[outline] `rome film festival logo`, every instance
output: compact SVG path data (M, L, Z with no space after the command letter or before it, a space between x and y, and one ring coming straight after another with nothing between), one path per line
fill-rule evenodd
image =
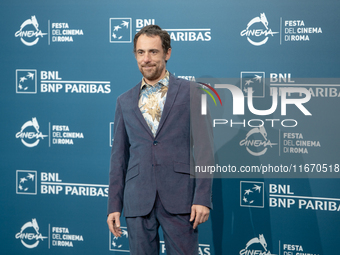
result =
M268 148L268 146L273 147L273 145L277 145L277 143L273 143L268 139L267 138L267 133L263 125L259 127L256 127L252 129L246 134L246 138L240 141L240 146L245 146L247 151L252 155L255 156L260 156L265 154ZM260 139L249 139L249 137L254 136L256 135L254 134L260 134ZM257 152L253 150L256 148L262 148L260 147L264 148L262 150Z
M22 126L20 131L16 134L15 138L20 138L22 143L27 147L34 147L38 145L40 141L40 139L45 139L43 138L48 136L47 135L43 135L42 132L39 131L39 127L40 128L37 120L34 116L32 119L32 121L28 121ZM27 128L28 132L24 132ZM31 142L31 140L36 140L33 142Z
M274 32L269 28L268 27L268 21L265 15L265 13L260 13L260 17L256 17L251 20L247 25L246 29L242 30L240 34L242 36L246 36L248 41L253 45L256 46L260 46L266 43L267 43L268 39L270 34L273 38L273 36L279 32Z
M132 23L131 18L110 18L110 43L131 43L132 33L131 25Z
M16 173L16 194L35 195L37 194L37 173L36 171L24 170L17 170Z
M36 77L38 72L34 69L17 69L16 72L16 93L25 94L36 94L37 92L37 81Z
M243 249L238 253L241 255L259 254L264 255L273 255L267 248L267 244L263 234L259 234L259 237L252 238L251 240L247 242L245 249Z
M33 221L25 223L21 228L20 232L18 232L15 236L16 239L20 239L22 244L27 248L33 248L37 247L40 241L42 241L49 237L45 237L40 233L39 232L39 227L37 222L35 218L31 220Z
M20 31L19 29L15 34L15 37L20 37L22 43L26 45L27 46L32 46L38 43L39 39L43 37L45 35L47 35L47 33L41 33L43 32L39 29L39 25L37 20L35 16L31 16L31 19L28 19L24 21L20 27Z
M252 207L263 208L264 206L264 183L262 182L241 181L240 181L240 206L245 207Z

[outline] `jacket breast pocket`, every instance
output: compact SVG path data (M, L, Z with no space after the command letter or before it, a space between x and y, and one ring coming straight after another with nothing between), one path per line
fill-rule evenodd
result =
M127 170L126 179L125 177L125 182L126 182L137 176L139 173L139 164L136 165Z

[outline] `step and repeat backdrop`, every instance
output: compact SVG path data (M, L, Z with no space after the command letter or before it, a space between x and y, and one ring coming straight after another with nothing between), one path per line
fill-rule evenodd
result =
M106 222L109 162L113 133L115 104L118 96L138 83L142 79L133 54L133 37L144 25L157 24L168 31L172 40L172 56L166 68L176 76L193 81L206 83L215 89L202 98L202 105L207 102L211 113L214 132L216 165L204 168L197 165L195 171L208 171L214 176L213 199L214 206L209 221L199 227L199 255L232 254L320 255L337 254L340 223L340 193L339 124L340 92L339 1L333 0L269 1L265 0L169 1L118 1L113 0L87 1L36 1L13 0L0 2L1 36L1 139L0 232L0 254L129 254L128 233L123 219L123 236L117 239L109 233ZM166 254L164 242L160 239L161 254Z

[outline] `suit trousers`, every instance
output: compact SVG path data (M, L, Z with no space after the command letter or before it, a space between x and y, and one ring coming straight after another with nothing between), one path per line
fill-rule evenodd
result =
M157 193L155 203L151 212L147 216L133 217L126 217L126 220L129 238L130 252L131 255L159 255L160 243L158 231L160 225L163 231L166 251L167 255L198 255L198 230L193 228L193 223L189 221L190 217L190 214L172 214L166 211Z

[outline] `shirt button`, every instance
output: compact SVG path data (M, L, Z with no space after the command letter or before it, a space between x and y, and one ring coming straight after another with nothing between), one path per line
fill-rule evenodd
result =
M154 141L153 144L155 146L159 143L156 141Z

